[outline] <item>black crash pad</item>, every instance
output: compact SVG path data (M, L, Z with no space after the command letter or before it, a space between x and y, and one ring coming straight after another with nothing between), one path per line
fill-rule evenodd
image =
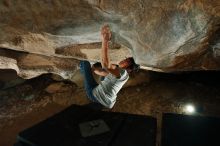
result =
M30 146L32 145L35 146L155 146L156 134L156 119L152 117L139 115L135 115L122 113L117 113L101 111L93 110L89 108L81 106L73 105L72 106L40 123L19 133L18 136L18 143L21 142ZM94 121L95 120L100 120L104 122L108 126L109 130L105 131L104 133L91 136L87 137L82 136L79 125L86 122Z
M162 146L220 146L220 118L208 117L196 116L190 115L170 114L163 114L162 123Z

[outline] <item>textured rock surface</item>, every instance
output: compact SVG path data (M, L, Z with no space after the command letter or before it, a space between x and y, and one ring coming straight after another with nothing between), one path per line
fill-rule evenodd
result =
M70 78L75 74L77 65L79 61L74 59L68 58L62 58L56 57L50 56L52 57L42 55L26 53L4 49L0 49L0 69L14 69L20 77L27 79L28 79L39 76L39 75L47 73L52 73L57 74L61 76L66 79Z
M118 50L119 53L113 50L113 55L112 60L116 62L128 55L130 51L138 63L145 67L152 70L169 71L204 70L220 70L220 0L173 0L169 1L153 0L64 0L42 0L38 1L32 0L27 1L25 0L16 1L10 0L2 0L0 3L0 47L15 50L33 53L31 57L23 57L23 61L29 63L28 67L35 63L27 59L36 56L47 63L42 64L40 73L47 72L55 72L60 75L62 71L67 72L61 68L60 72L55 64L66 58L72 60L69 58L86 58L92 60L99 60L99 55L95 54L99 51L91 51L90 47L94 49L94 44L99 47L100 39L100 27L105 23L110 24L114 35L112 39L113 44L117 43L125 46ZM14 62L20 62L13 58L6 58L2 57L1 62L8 59L13 63L4 68L14 68L20 75L24 68L20 69L19 65ZM49 71L45 71L46 67L43 66L48 63L53 69ZM114 54L122 54L115 57ZM86 44L84 46L78 44ZM125 49L125 47L129 49L129 51ZM35 55L40 53L40 56Z

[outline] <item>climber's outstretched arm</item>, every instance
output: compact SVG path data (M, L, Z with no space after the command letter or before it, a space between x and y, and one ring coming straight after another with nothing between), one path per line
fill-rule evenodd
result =
M120 73L118 67L115 65L110 63L109 59L109 55L108 50L109 50L109 46L108 44L111 38L111 33L110 29L108 25L104 25L101 30L102 43L101 54L101 60L102 68L103 68L108 72L116 76L116 77L120 77Z
M108 25L104 25L101 29L101 37L102 41L101 56L101 63L103 68L108 68L110 64L108 63L110 63L109 60L109 56L108 52L109 48L109 44L108 44L111 38L111 34L110 29Z

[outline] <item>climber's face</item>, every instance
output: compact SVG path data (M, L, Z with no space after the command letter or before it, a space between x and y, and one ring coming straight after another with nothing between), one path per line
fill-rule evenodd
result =
M119 63L119 67L124 69L128 68L131 64L131 62L130 58L127 58L125 59L120 62Z

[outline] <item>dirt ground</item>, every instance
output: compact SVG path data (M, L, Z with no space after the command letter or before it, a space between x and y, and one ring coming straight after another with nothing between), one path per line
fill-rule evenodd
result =
M189 103L194 104L198 110L196 114L202 116L207 115L220 117L220 85L218 73L204 74L197 73L180 75L176 74L159 74L155 73L152 77L153 79L134 86L128 86L120 91L115 106L111 109L104 109L110 111L146 115L150 115L158 119L158 142L160 138L160 126L162 113L177 113L186 114L184 110L184 106ZM73 83L68 81L56 81L47 75L31 80L29 80L22 84L0 92L1 101L0 108L0 146L10 146L15 143L17 134L21 131L47 118L73 104L82 105L89 103L89 101L86 97L83 87L80 87Z

